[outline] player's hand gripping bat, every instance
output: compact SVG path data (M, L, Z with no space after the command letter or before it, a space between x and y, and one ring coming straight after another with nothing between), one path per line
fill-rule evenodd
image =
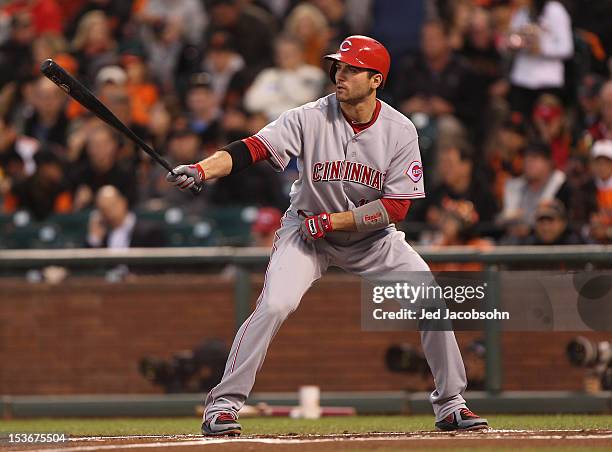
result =
M136 144L154 160L169 172L174 174L173 170L169 163L122 122L88 89L59 65L51 59L47 59L41 65L41 72L80 104L93 113L99 118L126 136ZM191 189L192 193L196 194L200 192L202 187L195 184Z

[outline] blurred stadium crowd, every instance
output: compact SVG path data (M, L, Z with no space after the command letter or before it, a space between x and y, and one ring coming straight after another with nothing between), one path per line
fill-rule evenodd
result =
M391 77L380 97L411 118L419 130L428 198L414 203L402 228L416 244L488 247L498 244L556 244L611 243L612 229L612 1L491 0L15 0L0 7L0 247L133 246L208 244L269 244L297 173L295 162L284 174L275 173L269 165L259 164L242 173L210 183L200 197L188 196L165 183L165 173L129 142L95 118L39 74L40 62L51 57L89 86L116 115L174 164L198 161L228 142L250 136L284 111L334 91L321 55L334 51L345 36L364 33L383 42L392 55Z

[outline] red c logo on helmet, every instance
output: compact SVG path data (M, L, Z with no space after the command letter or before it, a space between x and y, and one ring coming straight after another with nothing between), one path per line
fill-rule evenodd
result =
M349 51L352 45L352 42L349 40L347 39L343 41L340 46L340 51L344 52Z

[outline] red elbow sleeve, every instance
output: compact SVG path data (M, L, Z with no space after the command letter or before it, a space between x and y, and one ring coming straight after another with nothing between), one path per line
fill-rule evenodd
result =
M269 152L265 146L258 138L252 136L242 140L246 145L250 151L253 163L255 163L259 161L268 159L270 155Z
M398 222L404 220L407 214L409 208L411 204L411 201L406 199L396 199L382 198L381 201L387 212L392 222Z

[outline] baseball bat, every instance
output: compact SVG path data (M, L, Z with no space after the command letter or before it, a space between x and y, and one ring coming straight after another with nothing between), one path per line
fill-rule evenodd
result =
M92 92L55 62L51 59L47 59L41 65L41 72L50 80L83 106L109 125L129 138L145 152L155 161L172 174L175 174L169 163L156 151L147 144L111 112ZM192 193L196 194L200 192L202 187L195 185L191 189Z

